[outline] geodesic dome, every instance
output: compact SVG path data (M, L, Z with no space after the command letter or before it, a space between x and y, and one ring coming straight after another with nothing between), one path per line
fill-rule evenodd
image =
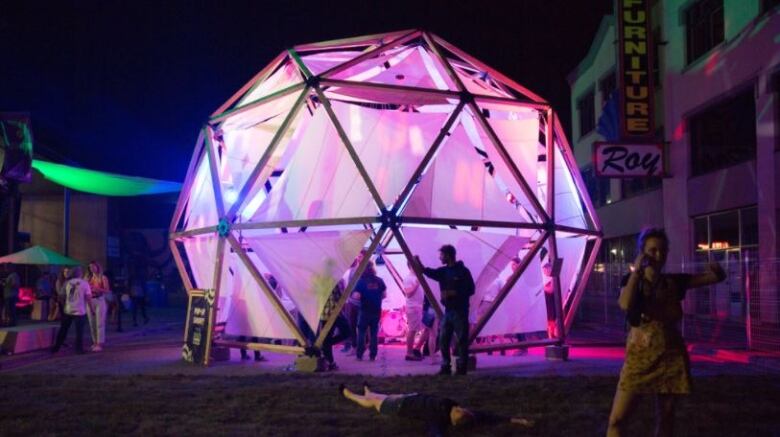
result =
M300 318L316 330L325 303L337 281L344 280L350 292L370 257L352 265L361 250L372 255L399 285L406 275L416 275L439 312L438 287L410 269L405 261L418 254L427 266L438 266L438 247L452 243L477 282L471 305L476 325L470 336L545 332L551 313L561 330L569 327L600 244L600 226L558 119L548 102L435 35L414 30L296 46L280 54L213 114L201 131L171 227L171 247L187 289L213 290L217 323L224 324L224 335L297 340L297 345L276 349L300 353L313 342L302 333ZM313 344L320 346L336 312ZM545 289L554 291L555 300L545 299Z

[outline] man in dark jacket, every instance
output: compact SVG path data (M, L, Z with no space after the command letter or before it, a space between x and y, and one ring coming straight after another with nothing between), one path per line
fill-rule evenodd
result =
M457 335L457 347L456 374L465 375L467 371L468 355L468 330L469 298L475 293L475 285L469 269L462 262L456 260L456 249L451 245L444 245L439 249L440 255L440 260L444 265L436 269L424 267L418 257L415 257L416 262L426 276L438 282L440 286L441 296L441 302L446 310L440 325L439 342L442 354L442 364L439 375L451 375L451 362L450 345L453 332Z
M360 302L359 312L357 325L358 327L358 335L356 353L357 360L362 361L365 350L366 331L370 329L369 346L369 357L371 361L375 361L378 350L378 329L381 316L381 309L382 301L386 296L386 286L383 280L377 276L373 262L369 262L366 267L361 277L356 284L352 297Z

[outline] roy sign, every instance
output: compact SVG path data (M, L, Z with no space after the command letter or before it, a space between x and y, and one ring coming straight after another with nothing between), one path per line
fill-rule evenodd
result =
M640 144L595 142L593 149L593 162L596 175L604 177L646 177L651 176L664 177L664 158L663 153L664 149L662 144Z

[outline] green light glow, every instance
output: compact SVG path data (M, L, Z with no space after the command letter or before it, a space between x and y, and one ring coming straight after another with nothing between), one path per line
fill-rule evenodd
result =
M137 177L121 175L85 169L33 159L32 167L41 173L48 180L71 189L88 193L107 196L135 196L177 192L181 190L180 183Z

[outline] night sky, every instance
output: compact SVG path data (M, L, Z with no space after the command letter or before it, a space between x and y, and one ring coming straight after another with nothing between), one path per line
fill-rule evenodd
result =
M0 65L0 111L30 111L37 150L53 159L107 171L179 181L183 179L200 125L215 110L279 52L295 44L413 28L428 29L509 76L551 102L569 127L569 91L566 76L586 54L602 16L611 12L611 0L542 0L445 2L405 1L378 2L195 1L6 1L0 8L0 37L3 61Z

